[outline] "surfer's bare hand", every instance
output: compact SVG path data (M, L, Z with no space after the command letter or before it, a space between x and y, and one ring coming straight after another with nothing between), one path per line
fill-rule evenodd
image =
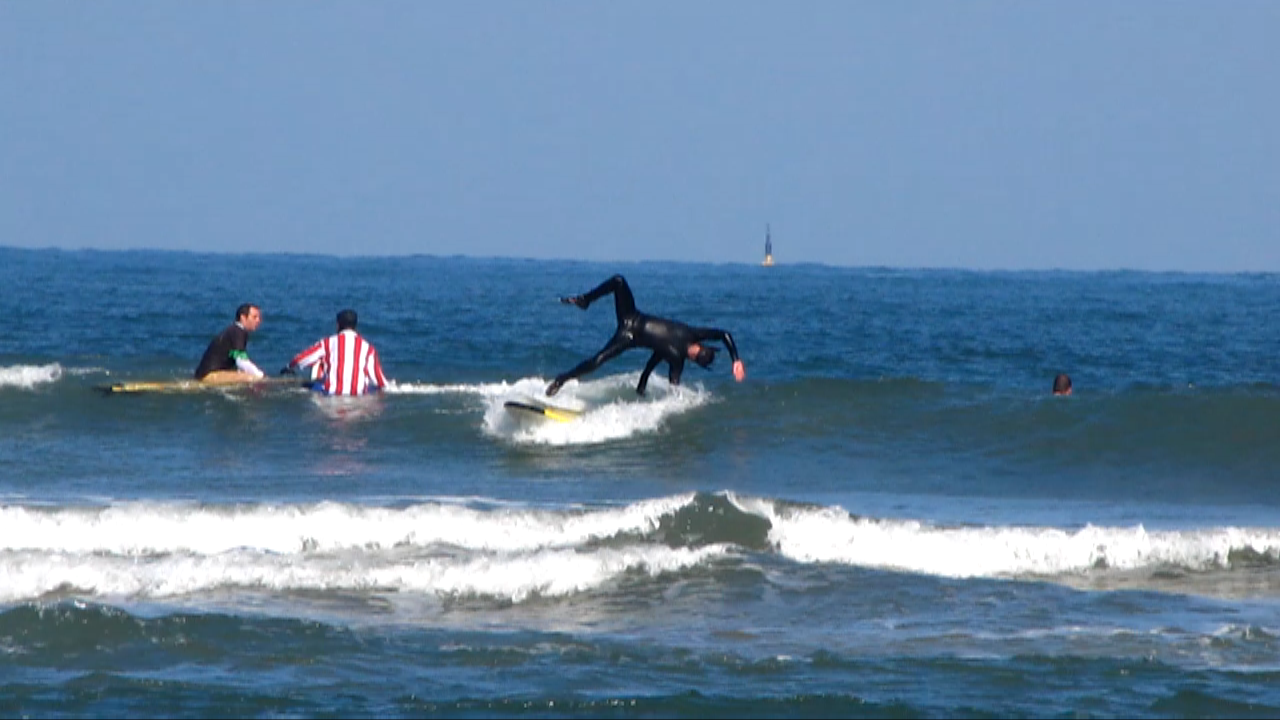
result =
M745 379L746 375L744 363L740 360L738 360L733 363L732 369L733 375L736 381L741 382Z

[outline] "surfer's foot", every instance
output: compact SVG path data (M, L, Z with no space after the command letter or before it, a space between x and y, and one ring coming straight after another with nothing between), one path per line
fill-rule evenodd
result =
M563 384L561 380L557 379L551 382L548 386L546 390L546 394L548 397L553 396L557 393Z

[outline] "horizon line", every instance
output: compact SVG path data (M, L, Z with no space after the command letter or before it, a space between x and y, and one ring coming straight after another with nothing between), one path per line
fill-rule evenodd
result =
M555 262L593 264L663 264L755 267L767 272L789 267L817 267L833 269L866 270L996 273L1130 273L1192 275L1280 275L1280 270L1191 270L1171 268L1159 269L1128 267L1069 268L1061 267L998 266L970 267L951 265L895 265L873 264L857 265L808 260L775 263L764 269L758 260L729 260L723 261L676 259L588 259L557 257L537 257L514 255L474 255L463 253L425 253L344 254L282 250L241 250L237 251L210 249L200 250L150 247L115 248L71 247L53 245L30 247L0 244L0 251L91 253L161 253L231 257L301 257L360 260L419 258L520 261L525 262Z

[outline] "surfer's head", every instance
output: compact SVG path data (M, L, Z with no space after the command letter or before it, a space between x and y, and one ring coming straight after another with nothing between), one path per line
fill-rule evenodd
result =
M1065 373L1056 375L1053 384L1053 395L1070 395L1072 390L1072 383L1070 377Z
M716 350L709 346L705 346L698 343L692 343L688 348L688 357L703 368L709 370L715 359L716 355Z
M236 322L240 324L247 332L254 332L259 326L261 322L261 312L258 306L250 303L246 303L239 306L236 311Z
M337 327L339 331L348 330L355 330L357 326L357 313L351 309L344 309L337 314Z

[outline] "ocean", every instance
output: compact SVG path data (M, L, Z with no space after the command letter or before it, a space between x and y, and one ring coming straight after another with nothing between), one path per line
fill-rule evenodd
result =
M421 256L390 258L0 249L0 532L0 715L8 717L1278 717L1280 704L1280 276L1128 272L1016 272L641 262L609 263ZM394 384L382 395L345 402L293 387L173 394L104 395L105 383L188 378L209 341L246 301L263 309L248 355L270 374L334 328L335 313L352 306ZM571 424L515 416L503 402L539 398L550 379L603 347L616 323L610 297L584 311L558 302L617 273L627 276L641 311L732 332L748 371L736 384L724 353L709 372L690 364L679 387L659 367L644 398L633 392L647 354L635 349L563 389L551 402L586 413ZM1050 396L1056 373L1072 375L1073 395Z

